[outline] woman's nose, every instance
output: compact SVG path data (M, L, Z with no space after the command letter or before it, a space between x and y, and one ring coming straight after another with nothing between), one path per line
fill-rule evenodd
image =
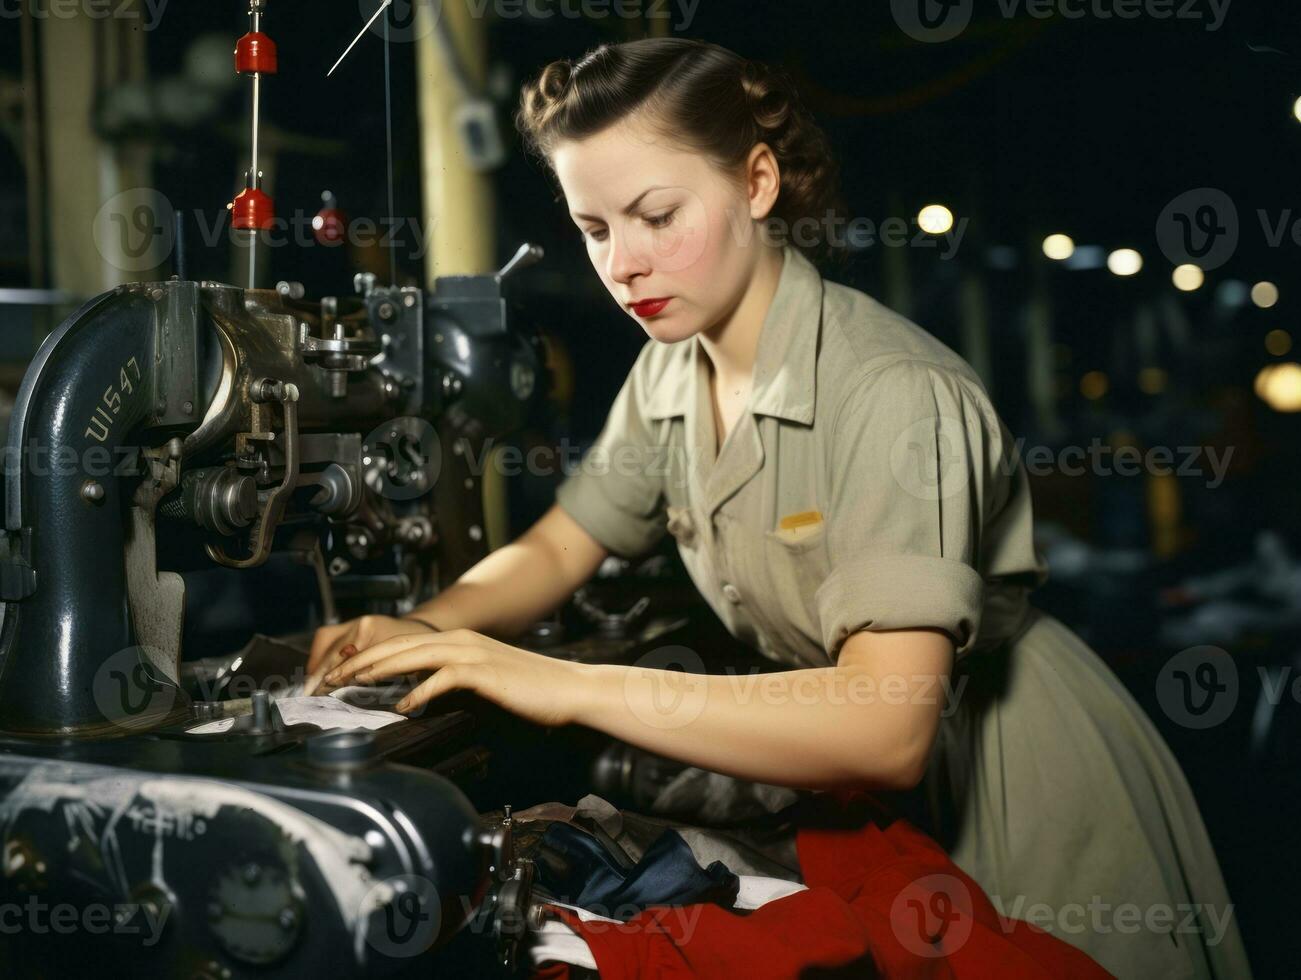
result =
M646 275L650 270L646 250L639 247L626 232L612 233L608 254L608 273L611 279L625 285L636 275Z

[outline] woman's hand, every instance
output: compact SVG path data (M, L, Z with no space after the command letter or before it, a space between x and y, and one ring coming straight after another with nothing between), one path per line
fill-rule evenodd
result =
M323 675L343 662L342 650L348 645L361 650L394 636L412 634L429 634L434 631L428 626L418 621L379 615L366 615L339 624L320 627L314 636L307 664L308 678L305 687L304 694L325 693L320 685Z
M439 695L454 690L469 690L517 715L544 726L559 726L573 722L585 676L578 664L526 651L470 630L461 629L444 632L394 636L351 655L324 678L332 685L378 681L414 672L434 672L396 706L399 711L412 712Z

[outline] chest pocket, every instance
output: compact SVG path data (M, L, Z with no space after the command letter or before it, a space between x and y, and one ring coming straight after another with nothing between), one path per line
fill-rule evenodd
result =
M813 597L828 573L825 521L806 518L802 523L765 532L762 547L764 566L774 607L771 617L775 638L783 644L786 653L814 663L823 662L821 633Z

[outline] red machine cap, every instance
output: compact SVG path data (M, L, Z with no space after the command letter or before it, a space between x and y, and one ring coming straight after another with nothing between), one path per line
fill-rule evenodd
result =
M241 74L250 73L276 74L278 66L276 45L267 34L259 32L249 32L240 38L234 51L236 72Z

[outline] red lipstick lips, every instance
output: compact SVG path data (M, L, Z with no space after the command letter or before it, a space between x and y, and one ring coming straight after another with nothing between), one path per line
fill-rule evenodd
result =
M670 297L663 298L649 299L630 304L630 307L637 316L644 318L654 316L661 312L672 298Z

